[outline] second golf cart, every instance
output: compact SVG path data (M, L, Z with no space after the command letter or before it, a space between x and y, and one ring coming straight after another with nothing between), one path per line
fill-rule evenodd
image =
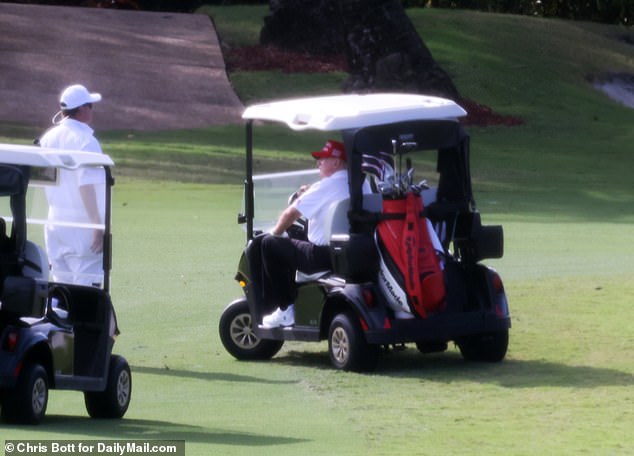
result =
M111 174L112 160L104 154L8 144L0 144L0 406L2 419L11 422L37 424L44 418L51 388L83 391L87 413L94 418L120 418L126 413L131 397L131 371L125 358L112 353L115 337L119 333L110 296L111 243L110 220L111 189L114 182ZM101 223L88 223L60 210L53 219L49 210L47 192L60 186L62 173L74 173L88 168L103 176L103 183L95 186L101 201ZM101 236L103 246L96 260L100 263L102 272L80 277L50 265L47 250L47 236L54 231L76 242Z
M413 343L422 353L444 351L454 341L466 360L498 362L506 356L511 319L503 284L498 272L480 263L483 259L503 256L503 227L482 225L472 192L469 159L469 137L457 119L466 112L454 102L436 97L404 94L369 94L328 96L277 101L248 107L242 115L246 122L246 170L244 210L238 220L246 225L247 246L235 274L246 295L230 303L223 312L219 324L220 337L227 351L239 360L268 359L276 354L286 340L315 341L327 340L331 362L337 369L362 371L374 369L382 346ZM263 328L258 285L253 279L247 258L254 239L271 229L289 193L318 176L312 171L254 175L254 121L281 122L296 131L315 130L340 133L348 155L349 198L332 204L325 230L329 234L332 270L309 276L298 271L296 279L295 325L288 327ZM365 195L361 188L367 179L375 192ZM414 171L423 171L426 181L414 181ZM294 227L288 234L295 237L302 228Z

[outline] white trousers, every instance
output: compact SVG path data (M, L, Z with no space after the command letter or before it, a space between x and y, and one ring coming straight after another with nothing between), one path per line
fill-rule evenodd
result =
M100 286L103 281L103 258L102 253L95 254L90 249L93 239L93 229L72 227L46 226L46 244L51 270L52 280L56 282L77 284L79 285Z

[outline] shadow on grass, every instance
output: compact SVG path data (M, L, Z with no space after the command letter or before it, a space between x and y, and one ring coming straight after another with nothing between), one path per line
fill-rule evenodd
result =
M62 440L64 434L69 433L73 435L82 434L88 438L93 437L103 440L113 439L120 440L183 440L187 443L203 443L252 447L304 443L307 439L292 438L272 435L238 432L221 429L212 429L163 421L134 419L108 420L92 419L88 417L74 417L55 415L48 415L43 423L33 429L34 437L37 432L54 433Z
M631 386L634 382L634 374L611 368L566 364L542 359L532 360L507 359L499 363L487 363L467 362L456 352L450 352L422 355L414 349L407 348L403 351L392 351L381 354L376 370L367 375L401 378L418 378L422 381L446 383L460 381L497 384L506 388L530 388L543 386L589 388L601 386ZM335 370L330 363L328 353L289 351L286 355L274 358L271 362L290 365Z
M297 383L297 381L273 380L250 376L216 372L201 372L178 369L159 368L155 367L137 366L131 366L132 373L137 373L168 376L195 379L207 381L247 382L261 384L265 383L272 384L288 384Z

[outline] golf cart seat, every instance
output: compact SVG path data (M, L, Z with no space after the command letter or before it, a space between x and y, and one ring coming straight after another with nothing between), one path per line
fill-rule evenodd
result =
M7 235L6 227L6 223L4 219L0 217L0 252L4 251L5 247L5 245L9 242L9 238Z
M348 217L348 213L350 210L350 201L347 197L346 199L333 203L329 209L329 213L326 220L326 227L325 231L329 240L340 240L342 236L350 234L350 225ZM363 209L369 212L380 213L382 210L382 195L378 193L372 193L363 195ZM436 201L437 191L437 187L431 187L421 191L424 207Z
M47 254L40 246L30 241L25 241L25 247L22 272L24 276L48 281L49 274L49 267Z
M350 225L348 215L350 208L350 199L348 198L331 204L325 223L325 230L326 238L332 242L334 236L334 240L340 240L342 236L350 235ZM382 195L378 193L363 194L363 209L369 212L375 212L380 213L382 209Z
M332 203L328 209L328 213L325 219L324 226L325 237L330 240L330 244L347 240L350 232L350 225L348 217L348 213L350 209L350 200L348 198ZM371 212L381 212L382 198L380 194L373 193L364 195L363 208ZM330 270L320 271L312 273L306 273L299 270L296 271L295 282L299 284L315 281L331 272Z
M342 236L350 234L350 225L348 217L348 213L350 210L350 200L347 198L331 204L325 224L325 231L328 239L332 240L340 240ZM382 195L378 193L363 194L363 209L369 212L378 213L382 212ZM436 201L437 193L437 187L430 187L421 192L424 207Z

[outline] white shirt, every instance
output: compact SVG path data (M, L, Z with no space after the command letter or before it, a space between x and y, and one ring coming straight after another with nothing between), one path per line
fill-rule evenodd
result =
M98 185L96 191L98 199L99 210L102 215L104 214L103 189L105 182L105 175L103 169L97 168L81 168L77 170L59 169L59 185L46 187L49 204L49 218L53 220L62 220L84 222L90 221L79 193L79 187L85 185ZM60 124L48 130L40 140L41 147L46 147L73 150L78 150L102 153L101 145L93 135L94 130L85 123L66 117Z
M297 198L293 205L301 214L309 220L308 227L308 240L317 245L328 245L330 240L326 238L326 234L324 230L325 223L329 208L333 202L340 201L349 197L349 190L348 173L346 169L335 172L330 176L322 179L310 186L308 190ZM362 190L364 194L371 193L370 185L364 180Z
M346 170L340 170L327 177L322 179L310 186L309 189L297 198L293 205L303 216L309 219L308 228L308 240L317 245L327 245L329 240L325 239L325 234L323 229L328 209L333 202L342 200L349 196L348 179L348 174Z

